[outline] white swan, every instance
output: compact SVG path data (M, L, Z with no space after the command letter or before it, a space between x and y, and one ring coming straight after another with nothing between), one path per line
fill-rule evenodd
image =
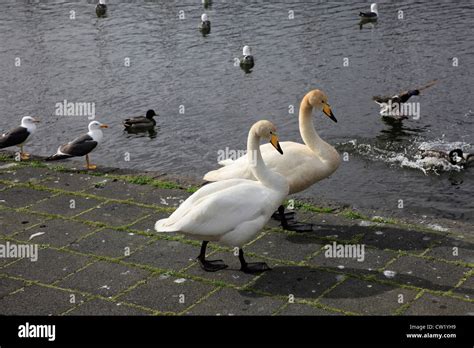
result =
M260 151L260 138L270 139L272 146L282 153L275 131L275 127L270 121L259 121L251 127L248 137L247 150L250 155L248 167L257 181L242 179L232 179L209 184L201 188L180 205L176 211L168 218L157 221L155 225L156 232L179 232L191 238L203 241L200 254L198 258L202 268L206 271L217 271L227 267L222 260L209 261L205 259L206 248L209 241L214 241L232 247L239 247L239 259L241 263L241 270L247 273L261 272L270 269L265 263L254 263L250 264L245 261L241 247L255 237L268 221L274 211L283 201L288 194L289 188L286 180L283 176L268 169L263 160Z
M312 112L313 108L321 110L335 122L337 122L327 101L327 97L321 90L312 90L304 96L300 104L299 119L299 128L304 144L293 142L282 142L281 146L284 152L284 156L275 156L268 144L262 145L260 149L264 160L269 169L277 172L286 177L290 188L289 193L293 194L304 190L321 180L330 176L338 167L340 163L340 156L335 148L320 138L315 129L312 119ZM219 163L225 165L220 169L208 172L203 179L209 181L217 181L235 178L255 179L246 158L244 156L234 161L225 160Z

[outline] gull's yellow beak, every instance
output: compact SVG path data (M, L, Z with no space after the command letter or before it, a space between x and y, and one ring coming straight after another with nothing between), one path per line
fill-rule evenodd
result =
M326 116L327 116L332 120L337 123L337 120L332 112L331 108L330 108L329 104L325 103L323 103L323 108L322 110Z
M39 123L41 121L39 119L35 118L34 117L32 121L35 123Z
M278 136L275 134L273 134L272 133L270 142L280 154L283 154L283 150L282 150L280 145L279 143Z
M108 125L104 124L102 124L101 123L100 128L108 128Z

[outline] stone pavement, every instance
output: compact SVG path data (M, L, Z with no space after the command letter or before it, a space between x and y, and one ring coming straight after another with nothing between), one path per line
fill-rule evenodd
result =
M284 231L273 220L245 249L248 261L266 261L273 270L256 276L239 272L239 263L232 249L210 243L208 253L211 258L221 258L229 265L228 269L215 273L205 273L194 260L199 251L200 242L188 240L177 234L156 234L153 229L155 221L168 215L195 189L189 185L110 169L89 174L63 166L47 166L39 161L17 164L4 157L0 163L0 245L37 244L39 248L37 262L24 258L0 258L0 314L19 315L321 315L474 315L474 235L472 226L453 223L447 231L432 230L425 225L416 225L379 218L369 218L348 209L320 209L303 203L297 211L298 220L314 223L313 232L299 233ZM365 258L363 263L351 258L327 258L323 246L333 243L365 245Z

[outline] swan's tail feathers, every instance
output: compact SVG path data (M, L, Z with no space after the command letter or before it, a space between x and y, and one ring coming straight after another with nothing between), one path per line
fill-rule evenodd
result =
M220 174L219 170L214 170L209 172L204 175L203 180L211 182L217 181L221 180L220 175L218 174Z
M234 160L230 159L224 159L226 160L219 161L218 164L222 166L225 166L230 165L234 163Z
M177 232L173 225L171 223L170 225L167 217L166 219L162 219L157 221L155 224L155 230L158 232Z

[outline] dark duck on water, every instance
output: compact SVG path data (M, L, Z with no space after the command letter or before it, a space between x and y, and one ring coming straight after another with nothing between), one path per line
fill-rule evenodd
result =
M147 130L152 128L156 125L156 121L154 120L154 116L158 116L155 112L155 111L151 109L147 111L146 116L140 116L129 118L125 120L124 120L123 124L126 130Z

